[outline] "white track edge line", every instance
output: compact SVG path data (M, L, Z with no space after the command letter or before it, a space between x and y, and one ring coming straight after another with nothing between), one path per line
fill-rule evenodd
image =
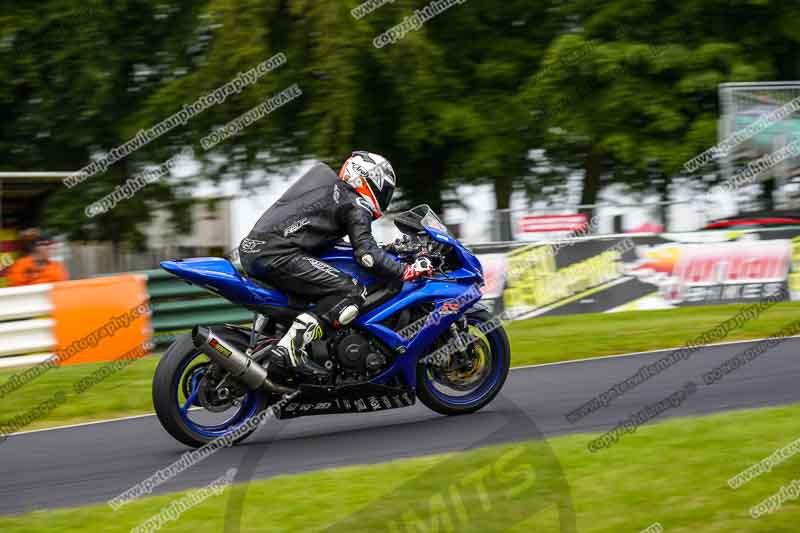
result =
M574 363L588 362L606 359L612 359L651 354L662 352L670 352L681 349L688 348L687 345L647 351L634 352L577 359L565 361L527 365L512 367L510 370L573 364ZM769 339L773 337L748 339L707 344L698 346L697 349L749 343L758 343ZM786 339L799 339L800 335L792 335L779 338Z
M545 363L517 366L510 368L510 371L533 368L563 365L607 359L611 359L673 351L684 348L684 346L653 350L593 357L565 361ZM61 426L51 427L12 433L5 435L8 437L12 436L74 428L100 424L117 422L141 418L156 416L154 412L149 414L133 415L124 417L79 423ZM709 344L700 346L700 348L714 347L747 343L756 343L769 339L767 338L752 339L731 341ZM782 337L787 339L794 338L800 338L800 335Z
M7 434L7 437L57 430L67 429L98 424L122 421L153 416L155 416L154 412L149 414L133 415L123 417L86 422L53 427L29 430Z
M85 422L58 426L29 430L14 433L10 433L6 435L8 437L16 435L21 435L56 430L67 429L106 423L116 422L148 417L156 416L156 413L144 413L146 414L132 415L122 417ZM189 409L189 411L200 409L199 407L194 407Z

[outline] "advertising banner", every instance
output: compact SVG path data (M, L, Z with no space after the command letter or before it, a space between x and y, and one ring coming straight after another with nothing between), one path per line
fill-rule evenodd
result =
M752 302L782 292L792 299L800 299L800 229L713 231L676 234L642 235L600 237L525 246L507 253L502 297L492 301L496 309L503 308L522 318L547 315L657 309L698 305Z
M585 230L587 226L587 217L583 214L571 214L567 215L530 215L522 216L518 222L518 233L538 233L561 232L580 232Z

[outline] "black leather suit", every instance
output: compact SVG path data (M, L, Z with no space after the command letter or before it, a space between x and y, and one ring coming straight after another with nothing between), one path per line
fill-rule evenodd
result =
M347 274L316 258L347 234L353 247L356 260L364 267L382 276L398 278L402 276L403 266L377 244L371 233L372 213L366 201L326 165L318 163L285 192L282 197L263 214L239 247L241 262L248 275L268 283L286 292L317 302L315 314L334 327L338 326L337 319L339 312L349 305L361 306L366 289Z

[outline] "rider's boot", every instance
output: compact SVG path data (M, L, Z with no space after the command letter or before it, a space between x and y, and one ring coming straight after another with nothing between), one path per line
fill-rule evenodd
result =
M303 313L295 318L292 325L280 341L270 349L269 361L286 368L290 368L299 373L315 377L325 377L329 375L328 371L309 357L306 348L310 342L321 339L325 333L318 319L312 313Z

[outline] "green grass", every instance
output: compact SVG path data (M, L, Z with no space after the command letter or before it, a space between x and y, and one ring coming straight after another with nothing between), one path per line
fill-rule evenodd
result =
M639 429L608 449L590 455L586 448L590 435L560 437L544 442L521 443L443 455L401 460L379 465L346 467L241 484L186 511L177 522L172 522L163 529L176 532L223 531L226 506L232 495L244 494L242 532L320 530L331 524L341 524L331 531L492 531L539 532L560 531L554 498L569 492L579 533L603 533L638 532L657 521L670 533L764 533L797 532L800 519L800 501L786 502L778 512L754 520L748 510L799 476L800 455L734 491L726 485L730 477L800 437L800 404L784 407L734 412L706 417L677 419ZM26 514L22 516L0 518L0 532L13 533L46 531L74 532L93 531L126 532L167 505L180 494L140 499L115 512L105 505ZM388 528L391 522L402 524L405 516L423 521L430 529ZM440 520L438 530L432 527L433 516ZM464 504L455 506L454 492ZM445 516L455 526L448 529Z
M27 430L153 412L151 393L152 378L158 361L157 357L147 357L134 362L80 394L76 393L72 386L108 363L97 363L73 365L50 369L42 375L0 399L0 426L13 417L24 413L59 391L63 391L67 398L55 409L21 430ZM0 372L0 382L4 382L13 374L21 370Z
M682 346L686 342L732 317L747 305L720 305L716 306L690 307L665 310L586 314L560 317L545 317L511 323L506 327L512 343L513 364L518 365L545 363ZM744 323L742 327L732 331L720 342L761 338L774 334L785 324L800 319L800 303L783 302L772 306L755 319Z
M512 346L512 364L519 365L564 361L598 356L681 346L687 341L733 316L742 305L726 305L655 311L594 314L539 318L511 323L507 327ZM73 393L73 384L98 369L102 364L76 365L53 369L0 400L0 425L9 419L24 412L59 390L67 392L67 400L57 408L23 429L31 429L152 412L151 380L158 359L149 357L133 363L81 395ZM726 340L748 339L769 336L785 324L800 318L800 303L780 303L767 310L759 318L746 323L739 329L730 332ZM4 382L17 371L2 371L0 375L0 383Z

